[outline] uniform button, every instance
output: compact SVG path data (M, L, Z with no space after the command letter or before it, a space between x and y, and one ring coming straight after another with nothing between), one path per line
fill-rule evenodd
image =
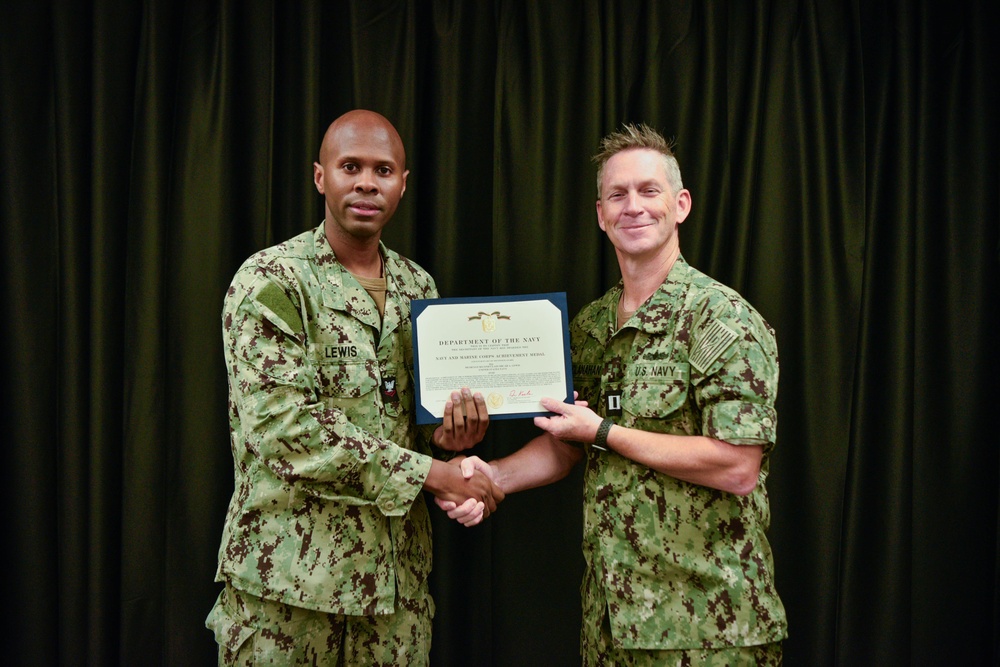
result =
M395 503L391 500L387 500L384 504L384 508L389 511L392 511L395 507Z
M773 420L769 417L765 417L762 421L762 425L767 428L770 428L773 424Z

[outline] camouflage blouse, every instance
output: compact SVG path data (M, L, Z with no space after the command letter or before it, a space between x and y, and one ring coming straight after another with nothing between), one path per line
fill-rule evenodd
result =
M672 649L751 645L779 640L786 635L786 614L774 586L772 556L765 532L771 522L766 489L769 454L775 442L778 359L773 330L739 294L698 271L679 257L666 280L654 295L617 331L616 308L622 289L620 284L582 310L571 326L575 385L582 398L616 424L653 432L683 435L704 435L735 444L763 444L765 453L756 490L744 497L681 481L607 451L589 450L585 471L584 550L587 570L582 588L584 622L599 625L607 610L613 637L623 649Z
M238 270L227 293L223 313L223 331L229 387L231 445L235 466L235 490L227 513L216 578L255 595L301 607L339 614L362 615L392 613L397 597L431 603L426 593L432 557L429 518L421 490L432 463L424 437L418 442L413 416L410 299L437 297L433 279L417 265L382 246L387 286L385 313L382 322L372 298L337 261L321 226L252 256Z

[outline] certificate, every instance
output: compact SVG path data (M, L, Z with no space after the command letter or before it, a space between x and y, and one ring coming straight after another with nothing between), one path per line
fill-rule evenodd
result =
M411 301L414 361L416 381L416 423L421 424L439 422L452 392L467 387L483 395L491 419L520 418L551 414L542 408L539 400L545 396L573 403L572 373L570 361L566 294L556 293L495 297L421 299Z

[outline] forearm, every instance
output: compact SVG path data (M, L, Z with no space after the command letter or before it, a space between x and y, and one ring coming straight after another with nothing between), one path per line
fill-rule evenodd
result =
M392 441L383 439L359 427L341 411L309 400L294 387L275 388L254 400L247 401L241 413L240 428L250 447L246 450L287 484L307 494L348 504L382 503L390 501L392 506L405 509L417 495L430 468L430 458Z
M638 463L680 480L740 495L749 494L755 487L758 479L763 449L760 445L735 445L704 436L674 435L648 432L615 425L607 435L607 445L615 452Z
M495 482L506 494L542 486L555 482L564 478L582 457L582 450L545 433L531 440L522 448L509 456L489 462L496 474Z

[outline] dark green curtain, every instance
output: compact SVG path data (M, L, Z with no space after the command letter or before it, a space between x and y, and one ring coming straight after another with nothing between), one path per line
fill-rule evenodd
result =
M212 665L216 647L203 622L220 587L212 581L223 516L232 489L220 318L223 291L245 256L319 223L323 211L310 177L321 133L333 118L353 106L377 109L395 122L405 140L411 172L406 196L384 239L433 272L445 296L566 291L573 312L618 280L615 257L595 223L595 170L589 159L600 137L625 121L645 121L674 138L695 211L681 229L681 248L689 262L746 294L777 330L782 362L779 440L769 477L777 582L790 616L788 665L994 665L1000 660L1000 458L993 411L1000 402L1000 195L997 40L1000 12L994 0L702 1L351 0L345 1L7 0L0 3L0 282L7 340L3 402L9 413L3 488L8 525L3 567L9 608L3 662L28 665ZM581 480L578 473L558 484L514 496L485 525L466 531L435 515L435 665L572 665L578 663ZM534 432L529 421L496 422L477 453L491 457L513 451Z

